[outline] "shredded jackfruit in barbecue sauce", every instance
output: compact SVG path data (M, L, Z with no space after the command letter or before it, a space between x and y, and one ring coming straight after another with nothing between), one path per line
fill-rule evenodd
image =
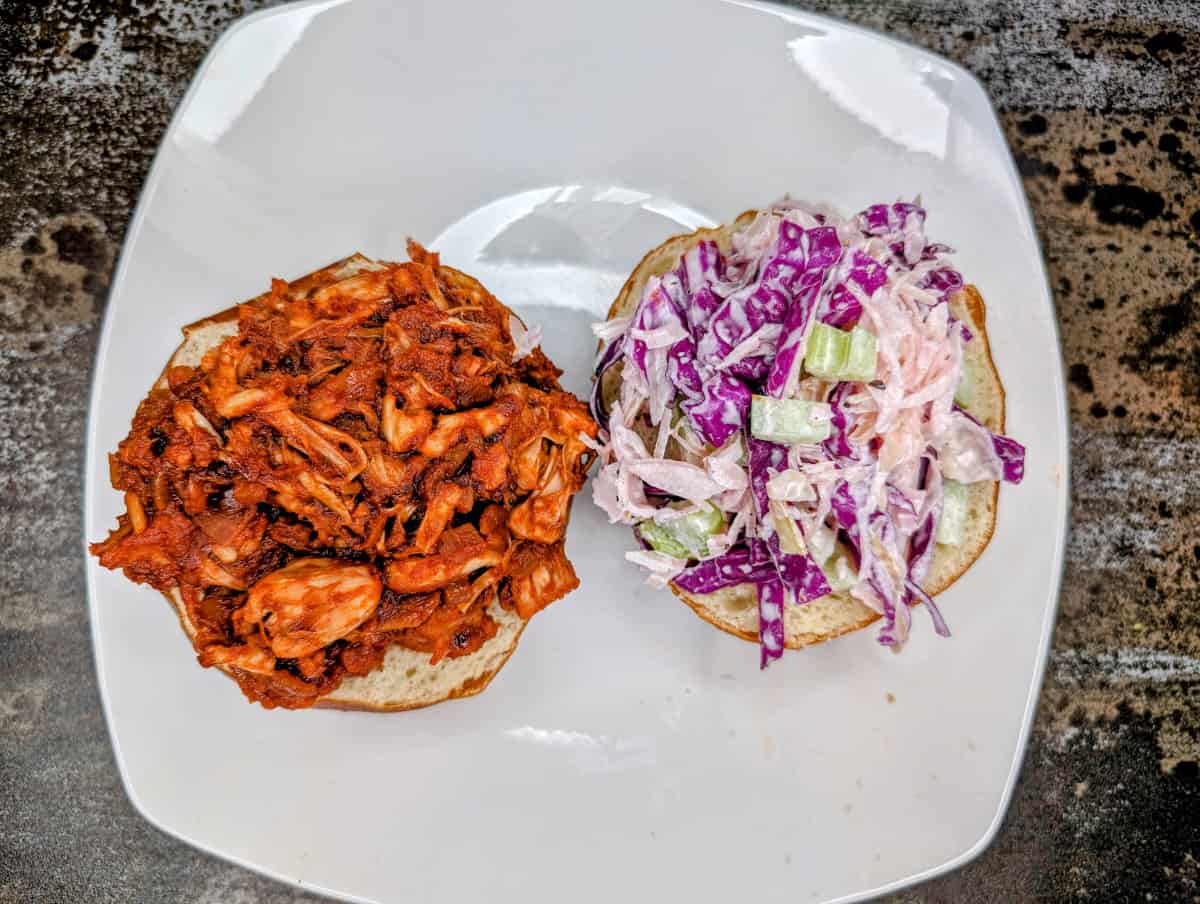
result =
M523 347L515 345L509 311L474 280L410 242L410 263L382 265L309 292L276 279L269 294L239 307L239 332L208 352L199 367L173 367L137 409L130 433L110 458L112 484L125 494L127 512L107 539L90 547L104 565L183 600L200 664L226 666L248 698L268 707L306 708L337 688L346 675L363 675L378 667L392 644L427 653L433 662L476 652L498 629L487 609L494 600L526 619L579 584L562 546L571 498L581 488L594 455L581 438L594 439L597 429L584 404L560 388L557 369L517 324Z

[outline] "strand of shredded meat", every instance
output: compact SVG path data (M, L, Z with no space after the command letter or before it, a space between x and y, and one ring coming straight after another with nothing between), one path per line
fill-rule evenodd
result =
M268 707L306 708L338 687L345 675L362 675L378 667L392 643L429 654L432 662L476 652L498 629L487 610L494 601L527 618L576 587L578 580L562 549L570 502L584 482L597 429L584 404L559 388L559 371L539 349L515 346L509 311L475 280L440 264L437 256L410 242L411 263L382 265L308 292L277 279L269 293L240 307L238 332L210 351L198 367L173 367L137 409L130 433L110 459L112 485L125 494L127 512L107 539L90 547L104 565L183 600L200 664L227 668L249 698Z

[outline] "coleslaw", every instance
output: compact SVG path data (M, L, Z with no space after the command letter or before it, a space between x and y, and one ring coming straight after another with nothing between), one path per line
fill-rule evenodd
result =
M641 547L626 556L647 571L649 583L702 594L746 583L757 587L762 668L783 655L785 610L835 592L846 593L883 616L879 643L901 646L911 629L910 606L923 601L938 635L950 633L935 603L922 587L937 545L960 540L965 516L962 485L983 481L1021 482L1025 450L1017 441L992 433L969 413L971 381L963 356L974 336L952 314L949 300L965 283L946 259L951 249L926 238L920 202L874 205L850 217L784 198L733 234L728 254L708 239L692 246L669 273L648 280L635 311L595 326L601 344L590 407L601 428L593 498L613 522L632 525ZM619 388L607 406L603 386L619 366Z

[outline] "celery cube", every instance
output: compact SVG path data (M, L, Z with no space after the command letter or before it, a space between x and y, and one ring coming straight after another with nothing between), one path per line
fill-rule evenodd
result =
M813 327L808 339L804 362L805 369L812 375L825 379L837 379L845 365L849 348L849 335L841 330L823 323L817 323Z
M699 510L670 521L660 523L649 519L639 526L640 535L656 550L678 558L689 559L702 559L709 556L708 538L722 531L725 526L724 515L715 505L707 504Z
M846 362L838 378L842 380L862 382L869 382L875 378L877 366L877 340L874 334L856 326L849 335L849 347Z
M751 401L751 433L756 438L784 444L816 444L828 439L831 430L830 426L831 410L829 404L805 400L783 399L754 395Z
M691 551L682 543L663 525L648 519L639 526L639 532L641 536L654 550L679 559L688 559L693 557Z

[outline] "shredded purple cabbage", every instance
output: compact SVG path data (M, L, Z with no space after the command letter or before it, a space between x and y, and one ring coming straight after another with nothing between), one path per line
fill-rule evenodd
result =
M749 477L751 490L760 519L768 519L770 502L766 485L772 473L784 470L787 466L787 446L751 437L748 441L749 457Z
M842 247L835 228L819 227L807 231L787 220L780 225L779 246L781 255L789 255L801 268L788 287L792 296L783 320L783 326L774 360L767 374L766 391L771 396L782 397L791 379L799 370L799 360L803 352L803 343L814 315L820 291L827 272L840 259Z
M764 669L782 656L785 643L784 616L785 590L783 581L777 576L757 584L758 608L759 612L760 668Z
M1025 447L1009 437L992 433L992 440L995 451L1002 463L1004 480L1017 485L1023 480L1025 460Z
M1024 446L1015 440L1007 436L998 434L988 430L994 450L1001 463L1003 481L1019 485L1023 479L1024 473L1026 451ZM983 426L980 421L956 403L954 407L955 412L965 417L977 425Z
M752 392L744 383L727 373L718 373L715 378L702 386L699 396L682 402L682 407L696 431L713 447L723 446L731 436L745 428L751 404Z
M918 285L922 288L937 292L942 303L947 303L951 295L962 289L965 284L961 274L956 270L949 268L941 268L930 271Z
M880 204L869 207L860 214L866 233L873 236L884 236L904 229L910 217L916 217L920 225L924 224L926 213L924 209L914 204L905 202L898 202L890 205Z
M943 637L951 637L951 632L939 608L932 597L914 581L908 580L906 584L910 600L914 596L925 605L926 609L930 616L934 626L935 633Z
M868 255L856 249L851 257L851 266L846 277L846 281L835 284L830 293L827 309L820 319L826 324L839 327L851 326L862 317L862 304L847 287L847 282L852 281L857 284L868 297L884 285L887 279L886 268Z
M800 605L827 594L831 591L823 571L809 554L800 555L784 553L780 547L777 534L771 532L767 540L767 545L779 576L787 590L791 591L793 603ZM772 475L787 468L787 446L751 438L749 442L749 467L751 491L762 522L770 524L769 501L766 485Z
M697 593L710 593L721 589L746 583L760 584L769 580L779 580L774 565L760 541L750 541L714 558L704 560L686 569L674 579L675 586L686 592Z
M858 507L851 493L849 485L846 481L840 481L831 499L831 507L840 527L847 530L855 526L857 522L857 513Z
M854 390L853 383L840 383L830 395L829 404L831 409L830 436L823 445L827 454L835 460L856 461L861 460L861 454L849 440L849 432L852 426L850 414L846 406L847 400Z
M722 303L722 299L713 288L725 281L725 262L715 242L704 241L689 249L682 259L680 265L674 272L687 298L685 313L693 336L699 335L707 325L710 319Z
M695 342L688 336L676 342L668 351L667 373L668 377L679 392L690 398L703 392L703 381L695 363Z
M797 605L802 605L829 594L831 590L824 572L810 554L797 555L783 553L780 549L777 535L773 535L768 541L768 547L771 551L780 577L784 585L792 594L792 602Z

